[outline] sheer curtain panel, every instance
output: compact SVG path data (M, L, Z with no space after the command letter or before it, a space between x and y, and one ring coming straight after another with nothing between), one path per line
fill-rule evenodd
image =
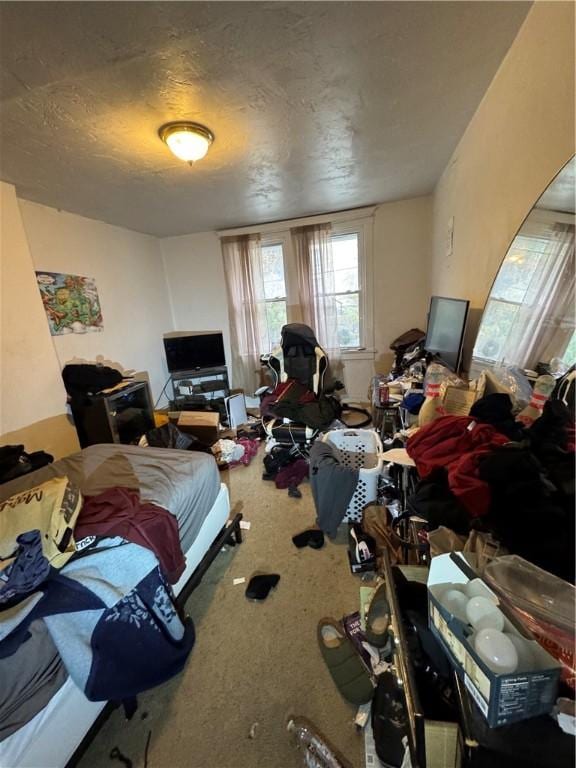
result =
M329 355L331 366L333 373L338 365L339 351L337 297L333 295L335 291L334 278L334 267L331 240L331 225L327 223L294 228L291 233L296 261L300 305L303 321L313 329L320 344Z
M260 235L251 234L222 238L221 242L230 316L230 322L232 357L232 375L234 386L243 388L246 395L252 395L258 386L260 365L260 334L265 310Z
M574 226L567 224L555 224L551 232L539 233L540 239L547 238L546 247L533 272L522 303L517 312L501 353L502 362L532 368L539 362L548 362L551 356L557 355L563 337L569 338L574 330L574 292L575 286L574 249Z

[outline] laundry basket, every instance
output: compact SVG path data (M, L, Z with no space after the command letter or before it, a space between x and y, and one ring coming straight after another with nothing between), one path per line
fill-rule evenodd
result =
M330 431L323 435L322 440L330 443L335 450L336 457L343 466L359 471L359 477L356 489L350 502L344 520L346 522L361 522L364 507L377 499L378 479L382 469L383 461L381 457L383 447L379 436L375 431L367 429L339 429Z

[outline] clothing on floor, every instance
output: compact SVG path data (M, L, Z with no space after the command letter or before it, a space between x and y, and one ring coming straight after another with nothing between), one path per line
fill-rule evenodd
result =
M194 629L190 620L182 623L175 608L171 591L164 579L153 553L147 549L119 538L102 540L98 549L85 551L59 571L53 569L38 591L16 605L3 611L0 626L0 658L10 656L26 641L31 622L43 618L69 675L90 701L123 700L161 683L181 671L194 644Z
M317 516L317 522L320 528L331 537L336 536L337 529L346 515L347 509L357 487L359 476L359 471L342 465L338 459L334 449L330 444L318 440L313 445L310 451L310 480Z
M288 465L280 469L276 475L275 480L275 484L278 489L284 489L292 487L296 487L308 477L309 473L309 467L308 463L305 459L301 458Z
M138 491L125 488L111 488L96 496L86 497L76 525L75 534L78 541L89 536L119 536L136 544L140 544L154 552L168 581L174 585L185 570L185 560L180 543L177 520L170 512L150 502L142 502Z
M242 464L245 466L249 465L252 459L257 454L259 446L259 441L257 440L246 437L242 437L236 439L236 445L242 447L244 450L241 457L237 460L230 462L231 465Z

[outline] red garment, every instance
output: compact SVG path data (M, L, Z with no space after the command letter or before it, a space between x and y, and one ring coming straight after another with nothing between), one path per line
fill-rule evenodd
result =
M297 459L297 460L279 470L275 478L275 484L278 489L286 489L292 486L296 487L305 479L309 476L309 467L308 462L304 459Z
M180 543L177 518L165 509L152 503L142 502L138 490L116 487L107 490L95 496L86 497L75 527L74 535L76 542L87 536L119 536L154 551L159 561L163 572L169 583L175 584L185 570L185 560Z
M259 441L248 438L237 438L236 443L243 446L245 450L243 456L237 461L229 462L230 467L242 464L248 466L255 455L257 454L259 446Z
M448 483L452 492L462 503L473 518L487 513L490 502L490 490L488 484L478 478L478 461L493 449L509 442L509 438L498 432L493 426L476 422L472 416L444 416L422 427L407 443L407 452L415 462L420 476L424 478L437 468L445 468L448 475Z

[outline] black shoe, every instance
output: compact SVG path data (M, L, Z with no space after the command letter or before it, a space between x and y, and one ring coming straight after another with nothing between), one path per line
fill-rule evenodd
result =
M292 498L302 498L302 494L300 490L299 490L297 486L291 485L288 489L288 496Z
M324 534L321 530L315 529L309 529L298 534L291 538L296 548L302 548L308 546L314 549L321 549L324 544Z
M259 574L251 578L245 592L246 597L250 599L262 601L267 597L271 589L274 589L280 580L280 575L276 574Z

